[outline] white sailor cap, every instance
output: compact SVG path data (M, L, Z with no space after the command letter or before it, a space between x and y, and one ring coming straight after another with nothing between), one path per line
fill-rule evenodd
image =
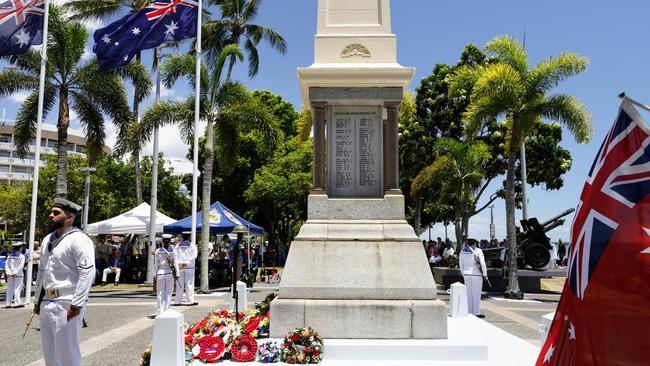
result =
M162 234L162 239L171 239L172 237L172 235L170 234Z

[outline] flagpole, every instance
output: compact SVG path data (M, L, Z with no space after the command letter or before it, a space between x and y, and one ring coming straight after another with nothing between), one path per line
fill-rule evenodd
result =
M623 92L618 95L620 99L627 100L633 104L649 112L650 112L650 106L644 104L631 98L627 97L625 93Z
M153 260L153 254L156 247L155 243L156 237L156 225L157 203L158 168L159 140L159 128L156 124L154 131L152 161L152 172L151 195L150 209L149 232L150 243L149 250L149 259ZM155 53L157 58L157 77L155 101L156 104L160 102L161 76L161 67L160 63L161 59L160 48L157 48ZM151 271L147 271L148 276L147 281L152 283L153 279L153 264L152 262Z
M36 215L38 196L38 186L40 161L42 125L44 98L45 77L47 58L47 43L49 10L49 0L45 0L44 5L44 11L42 37L41 62L40 68L39 89L36 132L35 141L34 169L32 187L31 211L30 218L29 241L28 247L29 251L29 258L27 264L27 273L25 297L25 304L31 304L31 292L33 271L34 245L36 221Z
M201 64L201 51L202 53L201 40L202 10L202 0L199 0L198 3L196 45L196 64L195 87L195 108L194 123L193 146L193 164L192 187L192 205L191 228L191 243L197 244L196 236L197 228L197 209L198 187L198 161L199 139L200 104L200 86ZM204 251L208 248L208 243L202 243L201 250L201 256L208 254Z

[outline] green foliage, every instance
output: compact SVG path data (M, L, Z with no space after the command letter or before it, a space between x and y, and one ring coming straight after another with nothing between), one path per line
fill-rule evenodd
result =
M295 110L292 104L283 100L281 96L274 94L269 91L259 91L257 90L252 92L252 96L268 107L271 112L280 123L281 129L287 138L297 135L297 123L299 115Z
M106 155L97 162L95 174L91 175L89 223L101 221L127 211L136 206L134 179L134 161L123 162ZM0 188L0 217L6 218L10 232L16 233L28 230L31 201L31 182L4 183ZM173 175L173 170L167 166L161 154L159 161L158 211L174 218L181 218L190 214L190 199L179 193L180 178ZM44 236L50 208L56 196L56 184L57 168L55 155L45 155L46 165L39 170L39 190L37 212L37 239ZM78 154L68 154L68 174L69 182L68 199L79 204L83 204L86 173L81 169L88 165L87 159ZM145 192L150 196L151 178L151 159L147 156L143 161L143 169ZM82 218L78 217L75 224L80 226Z
M280 146L269 163L260 168L255 174L253 181L244 193L244 197L251 206L252 210L263 217L265 221L265 226L272 235L276 233L283 240L288 236L289 216L294 223L294 229L299 228L299 224L306 220L307 196L312 184L312 174L313 148L311 140L303 141L295 136Z

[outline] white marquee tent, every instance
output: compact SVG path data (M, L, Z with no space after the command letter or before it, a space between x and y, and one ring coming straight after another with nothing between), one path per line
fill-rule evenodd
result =
M86 233L90 235L111 234L133 234L144 235L148 234L148 229L150 210L150 204L143 203L129 211L115 217L88 225ZM156 211L156 233L163 233L163 225L167 225L178 221Z

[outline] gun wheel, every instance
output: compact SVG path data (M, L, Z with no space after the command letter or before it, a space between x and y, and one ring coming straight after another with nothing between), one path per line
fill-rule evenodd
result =
M550 255L549 251L545 245L541 243L535 242L526 246L524 250L524 255L526 263L533 268L536 269L542 268L547 265L550 260Z

